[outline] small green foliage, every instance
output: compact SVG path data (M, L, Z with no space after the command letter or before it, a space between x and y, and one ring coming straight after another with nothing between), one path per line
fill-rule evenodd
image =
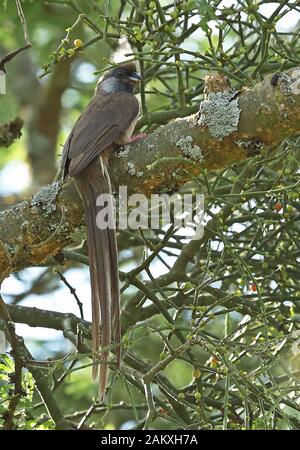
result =
M27 430L34 429L53 429L53 424L47 417L46 421L41 421L41 417L35 415L34 410L33 397L35 386L34 380L31 374L28 370L24 369L22 371L22 387L23 395L19 398L16 410L14 416L14 428L19 430L23 429ZM0 354L0 429L4 424L5 418L8 410L11 398L13 392L14 368L13 360L7 354Z
M176 142L176 146L180 148L186 156L193 160L198 161L198 162L203 160L204 158L203 153L200 147L196 145L193 145L193 137L191 136L183 136Z

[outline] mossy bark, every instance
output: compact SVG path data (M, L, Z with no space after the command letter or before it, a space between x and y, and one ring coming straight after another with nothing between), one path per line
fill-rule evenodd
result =
M274 149L286 138L300 131L300 68L294 68L274 77L270 76L251 89L243 89L237 97L240 114L236 130L220 139L213 138L211 131L205 124L199 124L198 114L179 119L160 127L145 139L129 145L112 158L110 169L113 186L127 185L129 195L135 192L146 194L175 191L182 185L205 169L209 170L226 168L249 157L253 151L258 152L264 149ZM81 202L73 183L71 179L62 186L56 183L43 189L33 198L5 211L0 214L0 271L2 279L12 272L29 266L45 263L48 257L54 256L70 243L77 242L84 233L84 222ZM194 151L201 153L201 158L190 160L186 157L186 147L181 149L184 138Z

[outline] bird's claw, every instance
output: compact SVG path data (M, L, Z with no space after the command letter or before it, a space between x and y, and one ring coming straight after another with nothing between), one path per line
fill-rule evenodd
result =
M129 143L131 143L139 141L146 138L147 136L147 134L145 133L138 133L132 136L131 137L129 141Z

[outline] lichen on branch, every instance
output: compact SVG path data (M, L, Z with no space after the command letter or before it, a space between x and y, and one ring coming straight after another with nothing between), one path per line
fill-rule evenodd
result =
M276 76L276 81L271 75L252 88L245 88L235 96L227 99L227 108L223 99L223 114L228 114L228 107L232 113L229 118L231 127L222 116L214 115L215 124L207 119L207 103L201 103L199 113L178 119L160 127L144 139L128 145L111 159L110 173L113 186L127 185L129 195L135 192L146 194L175 191L194 176L199 175L203 169L209 170L225 168L245 159L254 151L259 152L263 149L274 149L285 139L300 131L300 68L294 68ZM43 189L30 200L9 209L0 214L0 271L2 279L10 273L28 266L45 263L48 257L54 256L70 243L77 242L84 234L82 205L73 183L71 179L62 186L56 183ZM212 128L218 132L212 133ZM224 128L221 133L222 123Z

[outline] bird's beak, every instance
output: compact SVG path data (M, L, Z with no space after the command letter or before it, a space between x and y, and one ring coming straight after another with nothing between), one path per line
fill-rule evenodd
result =
M141 75L136 72L132 72L128 78L130 80L134 82L138 82L142 81L142 79Z

